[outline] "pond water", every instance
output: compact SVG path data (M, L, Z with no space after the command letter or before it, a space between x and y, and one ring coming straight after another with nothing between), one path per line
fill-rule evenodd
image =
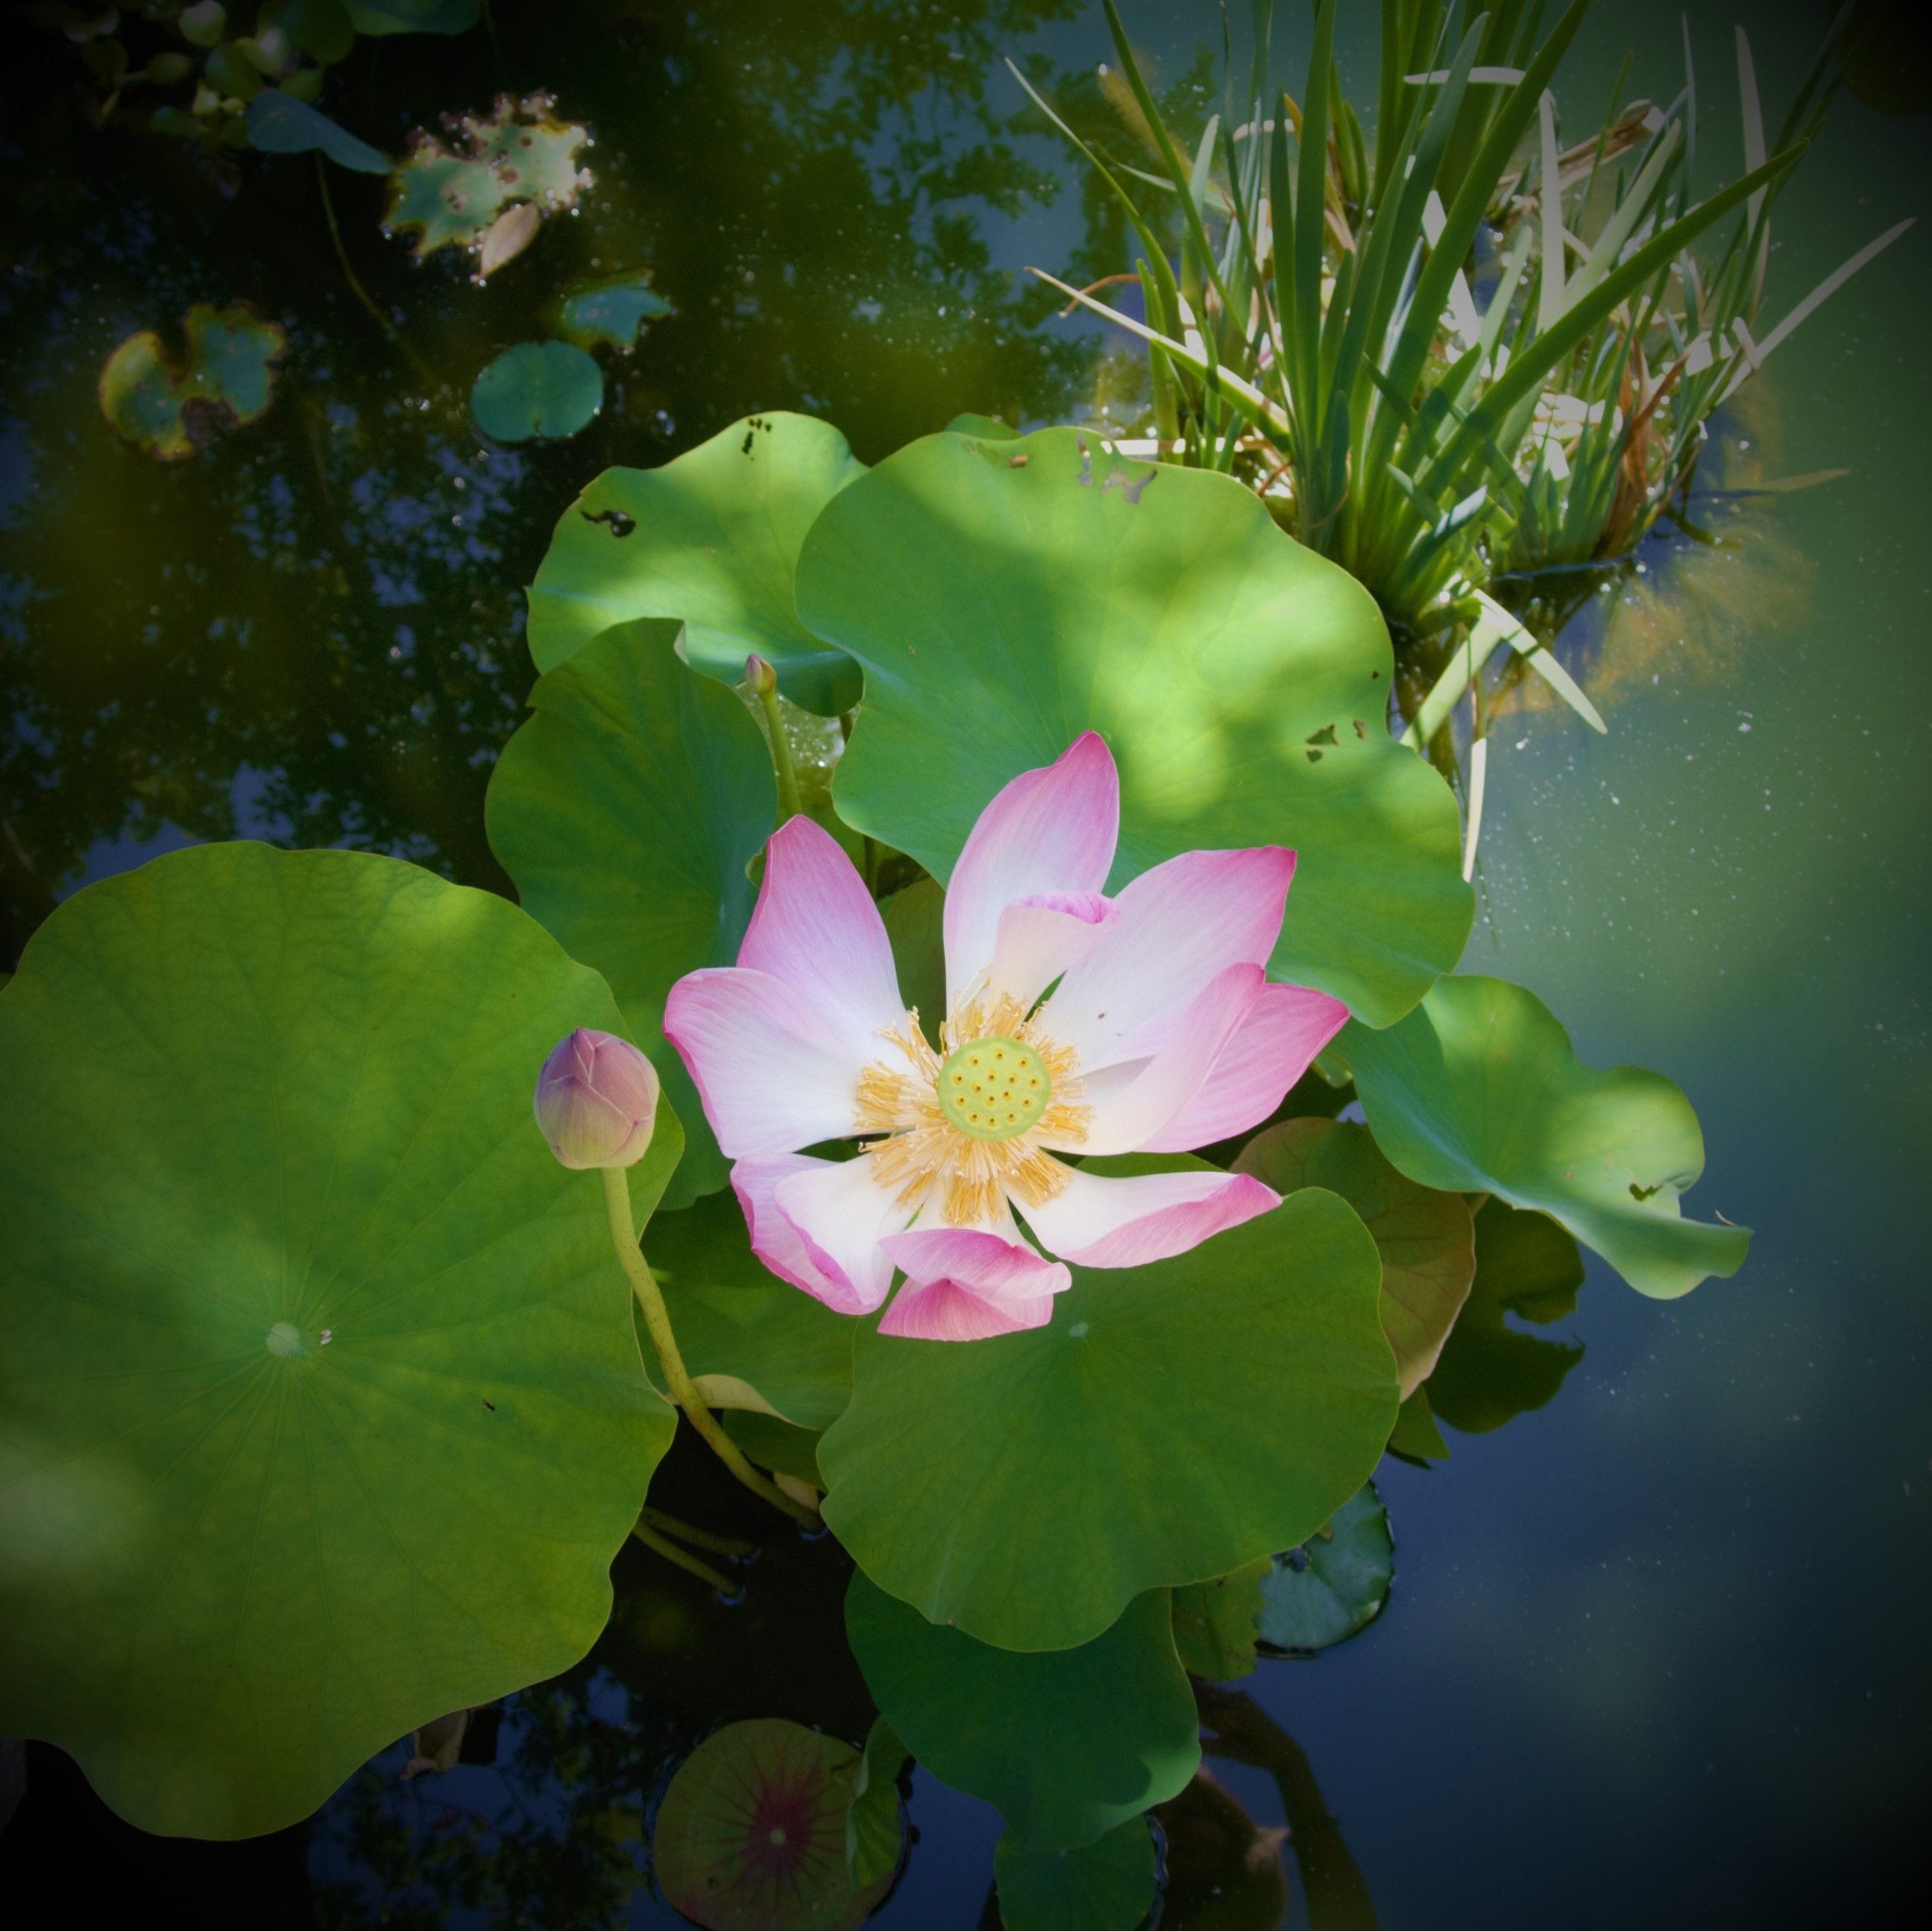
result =
M1269 1830L1291 1825L1281 1880L1318 1927L1719 1924L1874 1916L1924 1870L1932 1676L1921 1627L1932 1574L1932 1313L1918 1222L1932 1153L1925 960L1932 939L1932 564L1922 466L1932 425L1923 322L1932 286L1921 229L1807 323L1724 423L1702 478L1724 547L1666 543L1574 627L1610 733L1546 709L1510 718L1497 737L1470 967L1530 985L1567 1021L1586 1060L1664 1069L1698 1107L1710 1162L1693 1204L1757 1230L1747 1269L1676 1304L1643 1301L1594 1262L1574 1317L1537 1339L1573 1351L1555 1397L1428 1468L1384 1464L1398 1572L1388 1609L1364 1635L1310 1663L1266 1662L1220 1716L1234 1756L1210 1757L1233 1812L1174 1822L1170 1924L1261 1927L1278 1921ZM181 842L233 835L370 846L507 889L482 838L482 787L528 688L520 592L571 495L604 466L660 463L755 408L822 414L869 460L968 409L1040 421L1091 414L1097 342L1028 292L1015 268L1060 266L1090 238L1079 178L1049 141L1007 127L1020 100L998 57L1028 50L1065 85L1090 86L1104 26L1071 0L500 4L493 34L366 45L331 84L370 139L541 86L594 132L594 187L486 286L380 232L380 184L336 170L328 184L347 261L384 324L349 286L308 157L214 183L182 146L85 124L67 42L16 25L5 88L6 367L0 383L0 967L62 895ZM489 1761L402 1784L399 1746L301 1831L244 1848L135 1846L44 1749L0 1857L10 1888L58 1882L79 1911L106 1856L212 1900L246 1891L335 1924L673 1923L640 1884L639 1800L669 1756L724 1720L775 1714L861 1735L871 1708L842 1638L838 1552L801 1543L769 1551L735 1608L632 1549L610 1635L582 1671L506 1706ZM112 437L94 394L101 362L129 333L238 298L284 322L290 342L276 406L190 460L164 466ZM674 309L616 367L601 415L574 440L514 454L485 448L466 421L470 382L571 276L643 266ZM1884 109L1844 97L1783 204L1774 307L1929 197L1923 64L1904 40ZM997 1816L916 1773L914 1849L881 1924L968 1931L987 1911ZM1634 46L1636 84L1667 100L1682 71L1676 10L1646 1L1592 21L1576 64L1600 89ZM1737 152L1728 6L1690 10L1712 157ZM1828 8L1754 5L1746 14L1768 98L1789 92ZM1205 7L1130 9L1132 28L1172 76L1219 28ZM686 1457L670 1471L694 1513L728 1524L738 1500ZM1850 474L1800 494L1718 494L1829 467ZM1344 74L1368 74L1372 9L1348 22Z

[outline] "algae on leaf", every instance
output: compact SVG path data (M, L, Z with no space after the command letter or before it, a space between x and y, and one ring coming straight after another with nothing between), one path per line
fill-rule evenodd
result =
M578 1026L622 1030L608 988L514 905L386 857L235 844L190 847L79 892L40 928L0 1003L0 1078L36 1102L0 1111L0 1732L50 1738L74 1756L106 1801L147 1831L214 1837L252 1836L303 1817L369 1756L413 1728L568 1669L590 1648L609 1614L610 1574L674 1421L644 1378L597 1185L554 1160L530 1116L534 1072L556 1039ZM634 1212L646 1219L677 1151L676 1120L663 1106L651 1150L630 1174Z
M162 461L178 460L200 453L220 434L257 419L269 406L288 337L280 323L260 317L247 302L237 301L221 307L202 302L191 306L184 318L184 356L176 361L154 330L142 330L120 343L104 367L97 385L100 406L110 426L130 442Z

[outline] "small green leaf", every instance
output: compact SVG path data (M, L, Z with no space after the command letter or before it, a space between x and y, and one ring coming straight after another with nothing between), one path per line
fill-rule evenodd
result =
M1473 1229L1468 1207L1461 1195L1432 1191L1406 1178L1385 1159L1366 1127L1320 1117L1284 1120L1251 1139L1235 1162L1235 1170L1254 1175L1285 1195L1312 1185L1338 1193L1353 1207L1376 1242L1383 1264L1380 1318L1397 1360L1402 1394L1406 1400L1429 1377L1468 1291L1474 1265Z
M121 343L104 365L97 385L100 406L110 426L126 439L162 461L178 460L200 453L218 435L259 418L270 403L288 339L280 323L260 318L248 303L238 301L219 308L208 304L193 304L183 319L186 355L177 363L153 330L142 330Z
M805 630L794 607L793 576L801 544L824 506L864 471L836 429L808 417L779 413L746 418L656 470L610 469L594 480L561 518L530 593L529 647L538 670L549 671L610 625L647 615L684 622L691 663L728 684L742 679L746 655L757 652L775 665L784 694L808 709L829 716L850 708L860 695L860 676L849 659Z
M905 1826L898 1781L909 1753L883 1716L873 1723L854 1780L852 1799L846 1820L847 1863L854 1884L866 1888L889 1879L897 1869L905 1846Z
M846 1600L847 1628L852 1648L881 1711L920 1762L944 1782L995 1806L1015 1839L1035 1849L1058 1849L1089 1843L1184 1787L1200 1762L1195 1702L1176 1653L1168 1591L1153 1590L1136 1599L1112 1627L1078 1648L1024 1654L996 1648L952 1628L928 1624L916 1609L882 1591L860 1571L854 1573Z
M1136 1818L1092 1843L1071 1850L1036 1851L1024 1847L1010 1832L1001 1838L994 1855L1000 1918L1006 1931L1136 1931L1157 1903L1155 1852L1145 1819Z
M387 175L393 165L388 157L312 106L278 88L270 87L258 93L249 105L246 122L249 141L257 150L280 154L319 151L346 169L369 174Z
M556 306L557 334L587 350L602 343L626 352L634 346L645 322L669 314L671 304L651 288L648 271L634 271L583 286L566 295Z
M574 955L605 973L635 1038L655 1063L680 1116L691 1123L686 1157L670 1190L674 1207L724 1186L728 1171L680 1059L662 1036L664 1002L675 980L697 967L734 961L754 899L746 868L768 838L776 811L776 788L763 736L741 700L712 680L694 675L678 653L678 625L659 619L616 626L534 686L530 717L503 749L484 801L488 838L526 907Z
M1415 1012L1383 1033L1352 1022L1340 1036L1370 1126L1382 1152L1410 1179L1438 1190L1493 1194L1513 1206L1546 1212L1607 1261L1639 1291L1660 1299L1680 1296L1712 1274L1728 1278L1743 1264L1750 1231L1682 1219L1678 1199L1702 1174L1704 1149L1696 1117L1682 1092L1664 1077L1634 1068L1594 1070L1576 1060L1567 1033L1533 994L1497 979L1460 976L1440 980Z
M1379 1258L1354 1212L1333 1194L1312 1189L1176 1258L1132 1270L1076 1270L1047 1327L963 1345L894 1339L862 1324L855 1348L854 1399L820 1444L827 1521L868 1576L934 1622L950 1622L984 1642L1026 1650L1072 1648L1100 1636L1142 1591L1217 1576L1310 1535L1361 1485L1379 1458L1397 1409L1394 1363L1376 1316Z
M562 342L527 342L514 345L496 357L477 376L471 395L471 409L479 429L496 442L512 444L536 439L560 439L576 434L594 418L603 404L603 378L596 361L582 349Z
M1372 1484L1367 1484L1335 1514L1324 1531L1276 1559L1264 1582L1259 1639L1264 1647L1280 1653L1305 1657L1333 1646L1357 1633L1378 1615L1386 1602L1394 1572L1394 1546L1386 1514Z
M1189 1673L1206 1681L1227 1681L1246 1676L1256 1668L1255 1642L1263 1604L1262 1580L1272 1571L1273 1557L1263 1556L1228 1575L1175 1589L1173 1593L1174 1635L1181 1661Z
M0 1002L0 1626L6 1633L0 1732L50 1738L74 1755L106 1801L147 1831L209 1837L248 1837L302 1818L368 1756L414 1727L568 1668L590 1649L610 1613L609 1564L628 1532L674 1418L644 1382L596 1177L557 1165L530 1117L535 1073L556 1040L578 1026L622 1030L607 988L508 901L376 855L240 844L190 847L79 892L39 928ZM663 1172L655 1151L634 1174L634 1207L647 1214Z
M1419 1387L1404 1400L1388 1445L1390 1453L1419 1463L1449 1459L1450 1451L1435 1419L1427 1386Z
M645 1252L660 1282L686 1365L713 1406L770 1414L799 1429L823 1430L842 1412L851 1394L853 1345L860 1324L771 1274L752 1253L744 1218L734 1195L727 1189L680 1211L662 1213L653 1224ZM806 1478L825 1486L815 1470Z
M1190 848L1280 844L1298 852L1298 868L1273 968L1277 977L1326 989L1376 1024L1397 1018L1460 954L1473 903L1461 877L1458 811L1445 784L1385 729L1393 655L1375 602L1345 571L1285 536L1252 491L1222 475L1125 462L1085 432L1055 428L1006 442L940 433L905 447L829 502L797 559L797 611L813 633L851 652L866 671L866 701L836 783L845 820L946 878L981 808L1018 772L1052 762L1084 728L1099 730L1118 760L1122 788L1118 880Z

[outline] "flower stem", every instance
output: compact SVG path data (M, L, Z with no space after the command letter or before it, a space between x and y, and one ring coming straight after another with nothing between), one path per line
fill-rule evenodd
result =
M753 1553L756 1545L736 1538L724 1536L686 1523L680 1519L647 1505L642 1510L640 1519L662 1534L674 1536L686 1543L730 1557L742 1557Z
M775 680L772 688L759 691L759 698L766 723L778 789L781 824L802 810L792 752L781 713Z
M818 1514L794 1501L753 1468L708 1408L686 1369L661 1292L641 1253L631 1213L626 1170L606 1167L600 1170L605 1194L608 1219L614 1246L644 1316L646 1324L676 1402L694 1429L743 1486L804 1525L815 1529L821 1526Z
M649 1527L641 1518L630 1533L645 1546L713 1588L721 1595L729 1597L737 1594L737 1585Z

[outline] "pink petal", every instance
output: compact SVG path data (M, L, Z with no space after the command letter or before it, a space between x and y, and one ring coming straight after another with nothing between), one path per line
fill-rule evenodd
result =
M1009 905L1000 915L995 949L986 983L988 993L1009 994L1029 1007L1044 990L1095 946L1119 916L1112 901L1097 892L1039 894Z
M1022 1238L1009 1216L1000 1230L919 1226L890 1234L882 1243L889 1258L914 1283L924 1285L946 1279L990 1299L1027 1300L1064 1291L1072 1282L1066 1267L1043 1258Z
M731 1169L731 1182L745 1216L754 1254L770 1272L842 1313L856 1315L868 1312L862 1296L842 1270L823 1267L802 1236L778 1208L775 1195L781 1180L830 1163L800 1154L785 1154L766 1159L738 1161Z
M949 1003L956 1003L994 958L1001 913L1012 904L1045 894L1099 893L1112 864L1118 830L1118 775L1112 754L1096 732L1082 733L1052 766L1024 772L1006 784L982 811L952 872L945 898L944 924Z
M947 1279L922 1285L905 1284L878 1324L881 1335L944 1342L974 1341L1046 1326L1052 1318L1054 1302L1051 1294L1029 1300L992 1301Z
M894 1270L881 1245L883 1237L904 1227L910 1210L898 1204L895 1190L878 1185L870 1155L841 1162L801 1157L775 1179L769 1195L777 1220L800 1243L794 1250L777 1226L770 1231L770 1246L793 1263L785 1276L842 1313L869 1313L884 1300Z
M1244 1132L1268 1119L1349 1016L1345 1003L1318 991L1286 985L1267 985L1221 1051L1204 1082L1177 1116L1142 1145L1142 1151L1186 1152Z
M1234 850L1187 852L1154 868L1126 886L1114 899L1120 915L1091 953L1072 967L1040 1015L1042 1029L1054 1042L1074 1048L1084 1072L1154 1054L1195 1000L1218 975L1238 963L1265 967L1278 937L1295 854L1276 846Z
M854 1040L832 1030L801 994L767 973L729 967L700 969L676 982L667 1001L663 1029L689 1070L722 1152L733 1159L787 1153L817 1142L854 1135L857 1081L868 1056Z
M1025 1210L1033 1232L1048 1249L1077 1265L1102 1267L1132 1267L1184 1252L1220 1232L1274 1209L1280 1198L1272 1189L1245 1175L1208 1170L1113 1177L1074 1169L1066 1186L1049 1202Z
M765 873L754 911L738 954L738 967L768 973L802 997L825 1023L867 1059L878 1057L880 1030L900 1025L904 1012L884 921L863 881L836 839L812 820L800 814L790 819L773 835L766 848Z
M1143 1150L1172 1126L1194 1101L1265 988L1262 967L1255 964L1236 964L1217 975L1188 1006L1156 1052L1147 1060L1103 1070L1086 1084L1085 1101L1091 1117L1079 1138L1047 1141L1048 1144L1092 1155Z

